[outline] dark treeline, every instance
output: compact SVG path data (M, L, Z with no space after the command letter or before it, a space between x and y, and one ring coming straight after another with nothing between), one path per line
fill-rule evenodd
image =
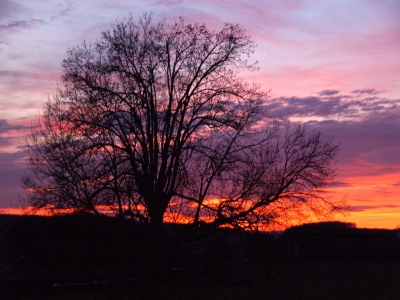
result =
M282 236L284 241L298 248L298 257L302 259L315 260L359 261L398 261L400 254L400 240L397 236L397 230L379 229L356 228L354 223L334 222L324 222L320 223L314 223L297 226L287 229Z
M279 236L262 233L249 233L227 229L201 229L186 225L166 224L163 237L156 244L148 238L148 229L132 221L115 218L82 214L47 217L31 216L0 216L1 231L0 248L2 261L1 282L2 295L7 297L36 295L76 289L133 287L152 289L154 285L213 286L251 286L257 284L256 274L248 274L256 268L268 281L275 275L273 270L289 264L324 262L400 262L400 249L396 230L357 229L352 223L331 222L308 224L290 228ZM95 286L92 282L103 283Z
M101 283L109 289L124 286L136 286L141 289L150 290L159 285L233 284L216 274L219 268L232 261L239 261L247 258L245 246L246 233L224 229L200 231L192 226L165 224L164 234L159 241L153 241L152 228L132 220L86 214L74 214L70 215L46 217L36 216L0 216L2 238L0 239L4 271L0 272L1 279L0 286L3 296L27 296L44 293L52 293L56 291L90 287L92 282Z

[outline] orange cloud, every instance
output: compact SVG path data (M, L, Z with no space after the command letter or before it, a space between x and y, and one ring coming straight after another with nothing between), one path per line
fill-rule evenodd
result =
M337 220L356 223L357 227L364 228L387 228L392 229L398 227L400 223L400 195L399 191L400 183L400 171L394 173L377 175L361 176L342 178L345 184L333 188L329 188L328 194L332 199L336 199L345 197L351 209L348 215L344 216L336 216Z

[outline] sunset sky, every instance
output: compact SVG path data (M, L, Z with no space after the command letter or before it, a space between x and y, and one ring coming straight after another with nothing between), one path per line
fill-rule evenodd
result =
M337 158L337 181L328 188L326 197L345 198L352 209L347 216L336 216L337 220L355 222L360 227L395 228L400 225L400 0L344 0L338 1L318 0L219 0L185 1L174 0L158 1L122 0L110 1L0 0L0 208L20 207L19 198L25 196L19 181L25 167L24 137L28 128L40 114L42 103L54 94L62 72L61 63L69 48L80 44L84 41L93 42L115 21L129 16L130 11L135 19L152 10L155 21L165 18L171 22L182 15L188 23L204 23L210 28L218 30L226 23L237 23L249 33L258 46L252 58L258 61L259 72L242 73L247 82L260 84L264 90L271 90L271 97L266 104L270 113L275 116L303 122L335 136L340 145L340 152Z

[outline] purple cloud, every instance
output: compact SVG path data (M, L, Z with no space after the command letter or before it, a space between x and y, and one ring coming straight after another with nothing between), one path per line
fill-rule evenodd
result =
M350 210L354 212L360 212L367 211L372 209L389 208L399 208L400 206L400 205L386 204L388 205L360 205L350 206Z
M343 121L337 120L313 121L308 122L308 126L318 128L328 134L333 135L340 144L340 151L338 157L338 163L352 173L362 175L376 175L398 172L400 164L400 141L399 137L400 127L400 108L377 111L367 114L360 120L347 120ZM348 166L354 166L349 170Z
M1 45L11 46L11 44L3 40L0 40L0 51L2 51Z
M59 17L61 17L69 15L75 8L75 3L72 1L68 1L64 4L60 4L60 9L56 15L55 16L51 16L51 19L52 21Z
M12 30L23 29L35 28L39 26L47 24L43 19L32 19L29 21L22 20L20 21L11 21L6 25L0 25L0 31Z
M17 14L23 10L23 8L18 4L14 2L16 1L2 0L1 2L0 17L2 17L11 16Z
M295 117L310 117L314 116L318 117L353 118L360 118L364 115L362 113L378 112L390 110L400 107L400 99L389 99L377 97L378 96L362 98L351 95L337 95L336 90L326 90L318 93L321 96L295 97L281 97L271 99L265 102L265 106L267 109L273 116L286 118Z
M285 118L286 117L298 116L305 117L313 115L314 116L327 116L335 114L341 113L345 110L349 111L350 103L342 101L342 97L338 96L334 97L330 97L327 99L315 96L303 97L297 97L281 97L272 99L266 103L266 108L272 115Z
M13 125L9 124L7 120L3 119L0 119L0 148L7 146L9 146L15 144L16 139L21 139L22 136L27 128L25 125L19 124Z
M321 96L330 96L335 95L339 93L339 90L324 90L318 93Z
M19 200L19 196L24 193L21 183L21 177L23 174L25 167L26 151L22 150L17 152L9 153L0 152L0 165L1 163L0 174L1 189L0 200L0 207L20 206Z
M351 184L341 181L335 181L333 182L328 184L327 187L348 187L352 186Z
M317 128L328 134L333 135L340 144L340 151L338 157L338 171L346 169L346 176L357 175L378 175L398 172L400 165L400 141L399 137L400 127L400 99L391 99L370 95L378 93L373 89L366 89L363 93L346 95L341 95L334 90L327 90L320 92L319 96L297 97L282 97L271 99L264 104L272 116L287 118L308 118L307 124L312 128Z
M59 12L59 15L64 16L68 14L72 11L73 11L74 7L74 2L70 1L69 0L66 4L66 7L62 8Z
M154 5L166 5L168 6L173 5L177 5L182 3L184 1L180 0L160 0L156 2L155 1Z
M375 89L356 89L358 90L354 90L350 93L357 94L366 94L373 95L381 93L383 91L378 91Z
M21 124L13 125L9 124L7 120L5 119L0 119L0 134L2 134L10 131L13 130L19 131L20 130L24 130L27 128L26 126Z

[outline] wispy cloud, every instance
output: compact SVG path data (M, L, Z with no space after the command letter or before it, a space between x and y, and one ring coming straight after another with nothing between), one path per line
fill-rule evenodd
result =
M19 20L11 21L7 24L5 25L0 25L0 31L11 31L21 29L25 29L36 28L42 25L48 24L42 19L32 19L28 21L23 20Z
M338 157L339 169L344 177L349 176L376 176L382 174L392 174L398 172L400 165L400 139L398 138L400 130L400 107L396 108L376 111L366 114L363 118L356 120L334 120L314 121L306 122L313 127L317 127L327 134L333 135L340 144L340 151Z
M335 181L333 182L328 184L327 187L330 188L335 188L348 187L352 186L352 185L346 182L342 181Z
M59 9L55 15L51 16L51 19L52 21L58 18L59 17L63 17L69 15L75 8L75 3L72 1L66 1L65 3L59 4Z
M172 5L176 5L180 4L184 2L183 0L161 0L154 2L154 5L165 5L169 6Z
M9 120L4 119L0 119L0 134L2 134L12 131L26 130L26 126L21 124L12 125L7 121Z
M0 51L2 51L2 49L1 45L11 46L11 44L3 40L0 40Z
M0 197L0 207L15 206L13 205L19 206L20 204L18 200L19 195L23 194L21 183L21 176L23 175L25 167L27 154L25 150L21 150L10 153L4 152L0 152L0 166L1 164L0 173L1 192Z
M43 102L56 85L56 83L59 79L61 74L61 70L52 68L45 65L38 65L34 71L33 68L25 70L0 70L0 81L3 85L2 89L2 93L0 93L0 110L12 107L16 108L27 103L40 107L40 103L32 102L34 98L42 98L41 102ZM13 101L15 96L21 97L19 101Z
M330 96L335 95L339 93L339 90L324 90L318 93L321 96Z
M300 117L304 118L311 117L319 117L339 119L361 119L367 114L373 112L381 112L400 107L400 99L389 99L375 96L373 97L358 97L361 95L375 95L380 93L373 89L366 89L356 95L352 94L348 95L340 95L338 90L326 90L316 93L320 96L295 97L280 97L271 99L266 101L265 105L272 115L285 118L296 117Z
M0 149L5 147L14 145L15 143L15 139L20 139L25 133L27 128L28 127L22 124L15 124L13 125L8 122L8 120L4 119L0 119Z
M386 173L395 173L400 166L400 141L398 137L400 130L400 99L390 99L381 97L376 89L363 89L353 93L343 95L337 90L325 90L318 92L317 96L299 97L283 97L273 98L265 104L271 115L288 119L300 120L306 123L311 127L316 127L328 134L333 135L340 144L340 151L338 156L339 170L347 170L344 177L359 174L363 176L375 176Z
M354 212L361 212L368 211L376 209L391 208L399 208L400 206L398 205L390 204L386 204L388 205L360 205L350 206L350 210Z
M375 95L383 92L384 91L379 91L375 89L356 89L358 90L354 90L350 93L357 94L364 94Z
M0 10L0 17L2 18L16 15L21 12L24 11L23 7L15 1L5 0L1 0L0 5L1 9Z

